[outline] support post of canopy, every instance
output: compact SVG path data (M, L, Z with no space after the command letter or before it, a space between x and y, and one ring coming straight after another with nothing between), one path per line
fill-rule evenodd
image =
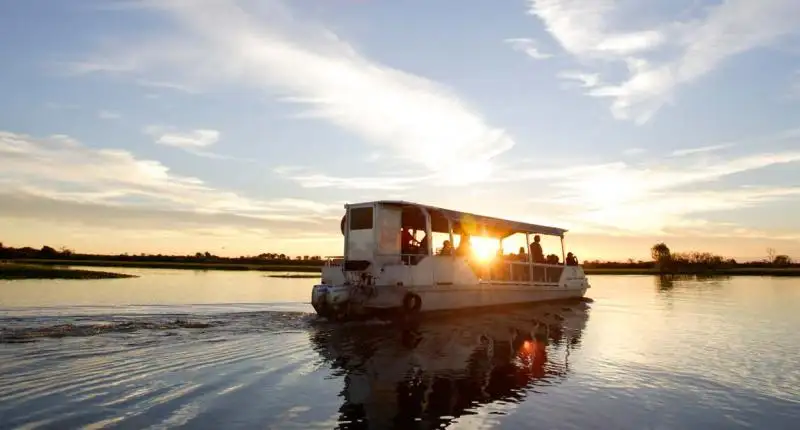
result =
M346 263L348 259L349 239L350 230L351 212L349 204L345 204L345 215L344 238L344 247L343 264L343 268L346 267Z
M533 277L533 270L532 257L530 249L530 240L529 233L527 232L525 233L526 243L526 252L528 264L529 278L529 283L533 283L534 278Z
M566 265L565 255L565 251L564 238L563 233L560 237L561 241L562 255L562 265Z
M431 227L431 219L430 214L426 208L420 207L421 210L425 218L426 247L425 251L428 256L433 255L432 251L433 241Z
M484 262L484 269L487 274L487 279L491 284L493 276L493 270L494 255L488 262L488 266L487 268ZM481 237L487 237L486 225L482 224L481 223L479 232ZM472 248L472 249L474 253L474 248Z
M453 231L452 220L448 217L446 217L448 225L448 231L450 244L451 248L449 253L451 261L451 264L449 265L451 273L450 274L450 281L454 283L455 267L455 251L453 239Z
M502 281L505 277L506 269L508 269L508 276L507 280L512 280L512 268L508 265L505 262L503 247L503 240L502 236L499 240L499 250L495 254L494 259L499 259L498 263L494 266L500 268L501 272L499 275L499 279Z
M455 250L454 249L454 242L453 235L452 220L448 217L447 216L448 228L449 240L451 247L451 251ZM450 254L451 256L455 253L451 252Z

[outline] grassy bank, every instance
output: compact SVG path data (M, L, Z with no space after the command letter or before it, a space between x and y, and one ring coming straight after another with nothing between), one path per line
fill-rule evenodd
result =
M321 266L283 264L256 264L189 262L162 262L140 261L117 261L95 260L65 260L27 259L18 259L14 262L39 265L80 266L111 267L124 267L164 269L207 270L222 270L245 271L252 270L257 271L280 272L298 272L319 273L321 270Z
M99 279L122 278L130 278L136 276L124 274L99 271L59 268L45 265L10 263L0 263L0 280L42 279Z
M663 275L695 275L718 276L800 276L800 268L794 267L782 268L784 267L765 268L736 267L732 268L724 268L712 270L677 270ZM659 271L654 269L630 268L584 268L586 275L662 275Z

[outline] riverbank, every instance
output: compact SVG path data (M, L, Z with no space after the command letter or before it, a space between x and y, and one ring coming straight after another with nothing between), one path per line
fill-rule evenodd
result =
M710 270L696 270L688 269L662 273L654 269L626 268L584 268L586 275L649 275L656 276L663 275L668 276L672 275L677 276L779 276L800 277L800 268L794 267L750 268L752 267L736 267L732 268L725 268Z
M34 264L6 263L0 263L0 280L44 279L79 279L83 280L96 279L132 278L137 276L132 275L100 271L60 268L51 266Z
M79 260L17 259L12 261L25 264L69 266L115 267L163 269L206 270L256 271L279 272L296 272L319 273L322 265L262 264L220 263L196 262L164 262L142 261L119 261L97 260Z
M287 272L315 274L321 271L322 265L281 263L257 264L193 262L163 262L139 261L77 260L18 259L12 261L16 263L51 266L78 266L152 268L195 270L221 270L244 271ZM709 270L699 270L690 268L678 269L670 273L660 273L657 269L647 268L633 268L615 267L611 268L593 267L583 267L587 275L692 275L705 276L783 276L800 277L800 267L732 267Z

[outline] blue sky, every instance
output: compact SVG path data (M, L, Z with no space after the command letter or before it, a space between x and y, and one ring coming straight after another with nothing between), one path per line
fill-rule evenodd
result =
M560 0L462 1L296 0L272 1L43 1L0 4L0 94L0 218L0 239L9 244L62 245L95 252L193 252L201 249L228 255L273 252L336 254L341 249L338 222L344 202L397 198L569 228L572 247L585 258L643 258L654 240L664 240L676 250L704 249L741 258L761 258L768 247L800 256L800 251L800 97L800 3L794 0L664 1Z

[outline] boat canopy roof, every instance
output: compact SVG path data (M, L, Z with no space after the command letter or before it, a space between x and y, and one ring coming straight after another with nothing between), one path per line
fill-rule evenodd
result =
M385 200L372 202L389 206L398 206L403 208L402 222L404 226L417 229L424 230L426 226L424 214L418 209L424 209L430 214L432 231L439 233L449 233L448 219L452 224L453 232L457 234L466 233L475 236L481 236L497 238L504 238L517 233L527 233L557 236L562 237L567 230L560 228L533 224L458 211L404 201Z

